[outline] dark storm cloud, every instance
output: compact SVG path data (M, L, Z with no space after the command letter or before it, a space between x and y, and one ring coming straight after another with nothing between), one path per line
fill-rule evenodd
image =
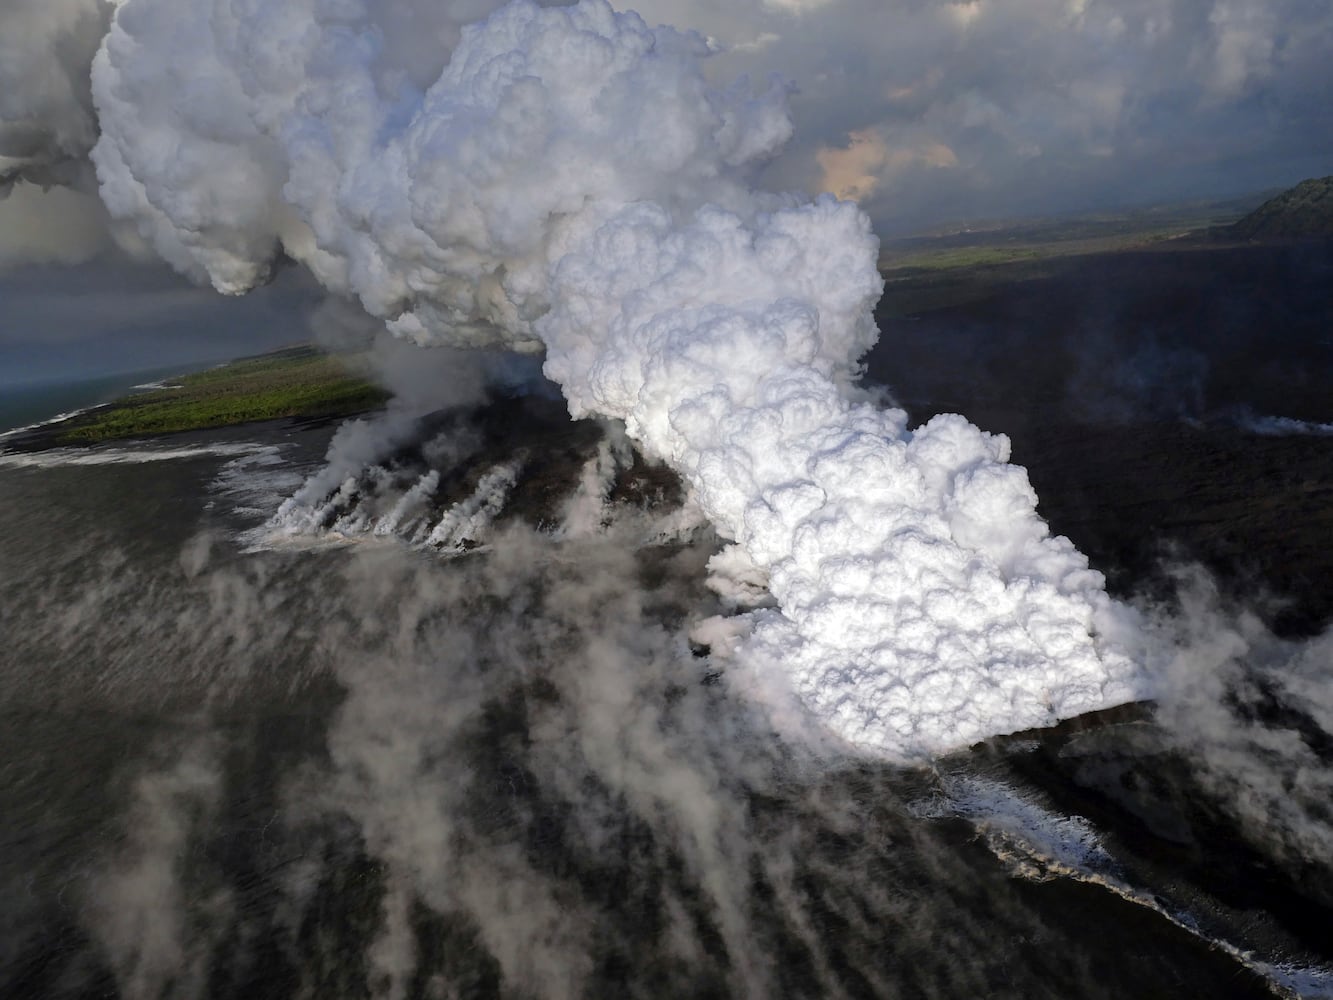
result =
M112 4L104 0L7 0L0 8L0 196L16 178L25 178L41 184L90 183L91 172L82 161L98 136L88 70L110 20Z
M986 217L1238 192L1279 185L1333 169L1333 115L1325 96L1333 89L1333 6L1308 0L977 0L968 3L864 0L769 0L715 9L703 3L648 0L634 5L649 18L695 26L732 51L720 58L729 73L739 66L759 74L776 71L796 82L796 140L768 175L779 186L815 185L859 198L884 230L955 216Z
M761 78L774 72L795 83L796 139L768 172L771 186L822 187L860 197L882 228L912 226L951 216L991 216L1246 191L1275 186L1333 170L1333 113L1325 96L1333 89L1333 8L1319 0L978 0L746 0L721 6L696 0L621 0L649 20L698 29L719 48L719 78L742 68ZM97 137L87 70L109 19L110 5L97 0L13 1L0 10L0 178L85 183L92 179L81 161Z
M95 195L70 188L58 187L46 189L27 183L20 183L12 187L8 196L0 199L0 281L8 269L32 263L79 263L94 258L106 250L111 242L108 216Z
M122 259L92 261L76 266L24 266L0 274L0 387L60 378L71 378L225 359L309 339L308 317L317 297L296 271L284 272L278 280L243 299L221 299L210 291L196 288L161 265L144 265Z

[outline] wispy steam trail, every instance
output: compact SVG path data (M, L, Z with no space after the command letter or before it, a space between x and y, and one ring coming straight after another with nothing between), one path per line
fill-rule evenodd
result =
M839 738L864 750L913 757L1145 695L1133 662L1109 640L1127 614L1105 596L1102 579L1066 539L1050 536L1023 469L1008 464L1009 442L948 415L910 431L903 411L875 409L856 389L857 361L878 336L870 312L881 291L875 238L863 212L827 197L812 204L753 191L749 176L791 136L783 86L712 88L700 70L705 41L616 12L603 0L546 8L519 0L466 27L446 8L377 3L305 6L225 0L127 0L119 6L92 73L102 135L92 152L106 206L180 270L236 294L266 279L279 252L304 263L332 292L355 298L394 333L422 344L546 350L545 372L563 388L572 414L618 417L642 449L678 470L719 532L741 544L779 604L744 621L732 677L751 690L791 693Z

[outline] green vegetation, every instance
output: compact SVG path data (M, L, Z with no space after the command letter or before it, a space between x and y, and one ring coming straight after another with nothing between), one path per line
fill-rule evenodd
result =
M926 247L923 241L908 251L889 251L881 256L881 268L887 273L907 273L988 267L1149 247L1195 234L1194 230L1177 225L1095 236L1072 236L1065 238L1024 237L1009 235L998 240L986 234L976 234L976 244Z
M1259 197L1198 203L1126 212L1015 222L885 241L879 264L887 286L876 314L887 320L986 299L1007 285L1051 276L1072 265L1075 258L1134 250L1188 250L1217 245L1218 239L1234 239L1228 227L1259 201Z
M888 270L899 271L908 270L933 271L990 266L1040 258L1043 254L1035 247L974 246L956 248L919 254L903 260L894 261Z
M1235 222L1259 201L1259 196L1247 199L1210 202L1124 212L976 226L963 230L886 240L879 264L886 273L906 276L912 273L986 267L1147 247L1202 234L1209 230Z
M1230 230L1233 236L1243 239L1282 239L1333 235L1333 175L1323 178L1307 180L1269 200L1234 224Z
M308 347L298 347L231 363L172 380L167 387L136 393L108 406L74 418L56 428L60 443L90 443L132 436L202 429L286 417L343 416L383 405L389 395L351 370L346 362Z

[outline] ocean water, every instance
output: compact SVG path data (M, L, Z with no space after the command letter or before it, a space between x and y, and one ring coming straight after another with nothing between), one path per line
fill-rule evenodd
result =
M179 366L98 377L86 380L45 382L37 385L0 386L0 433L48 420L61 415L112 401L141 385L146 385L182 372Z
M1227 795L1174 752L1150 714L1139 712L991 745L916 769L824 754L788 740L688 642L690 623L719 609L704 568L719 542L650 471L626 459L601 494L586 485L617 447L600 428L511 410L434 423L416 444L353 477L300 530L274 516L321 460L332 430L283 423L78 451L0 456L0 996L11 997L1146 997L1330 996L1326 866L1291 865L1286 844L1228 821ZM420 528L451 512L469 527L432 546ZM490 472L515 467L502 489Z

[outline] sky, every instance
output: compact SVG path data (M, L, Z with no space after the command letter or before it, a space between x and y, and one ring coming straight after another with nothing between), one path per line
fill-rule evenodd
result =
M1062 213L1233 194L1284 186L1333 171L1333 66L1333 6L1321 0L845 0L748 0L722 5L700 0L648 0L635 6L648 20L686 22L714 38L721 66L758 75L777 72L794 81L795 137L766 178L769 185L827 190L860 200L884 235L953 221Z
M1006 218L1059 214L1254 193L1333 171L1333 4L1322 0L757 0L643 0L627 5L648 20L698 31L712 51L707 71L717 83L745 74L761 85L777 76L789 90L794 136L758 175L761 187L857 199L883 237ZM0 0L0 188L10 195L0 202L0 385L206 360L303 339L302 318L314 296L308 284L285 274L242 299L219 297L164 268L133 226L113 224L98 196L98 180L87 157L100 131L90 69L114 11L104 0ZM411 40L414 4L377 0L389 33ZM128 0L116 16L165 19L171 0ZM482 0L448 4L451 24L494 5ZM438 71L430 52L412 52L409 70Z
M181 366L181 370L309 341L308 319L318 298L312 284L293 269L283 271L276 281L243 297L219 297L213 290L196 287L164 266L110 257L76 264L28 264L0 276L4 328L0 332L0 389Z

